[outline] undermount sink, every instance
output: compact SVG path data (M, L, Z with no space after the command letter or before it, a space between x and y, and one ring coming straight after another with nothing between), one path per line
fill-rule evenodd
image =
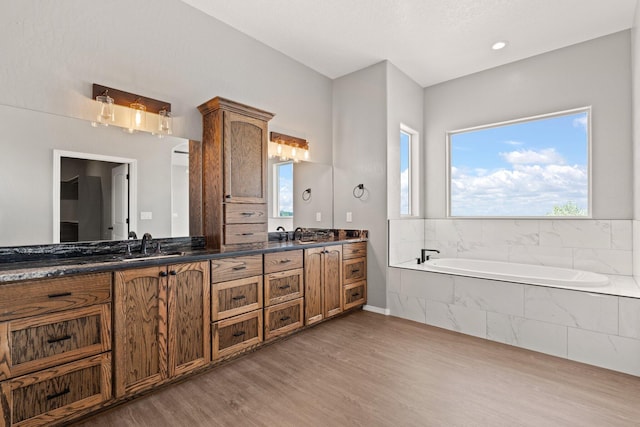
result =
M180 256L184 255L184 252L172 252L168 253L162 253L142 254L128 255L123 257L119 259L119 261L126 262L132 262L148 260L152 259L156 259L171 258Z
M300 244L310 244L317 243L317 241L315 240L310 240L306 241L295 241L295 243Z

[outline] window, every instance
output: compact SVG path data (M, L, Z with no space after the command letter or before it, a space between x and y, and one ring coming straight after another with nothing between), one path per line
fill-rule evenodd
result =
M449 173L448 179L449 215L453 217L546 217L551 216L588 217L590 213L590 119L591 111L589 107L457 131L448 133Z
M400 215L411 215L411 145L412 135L404 130L400 130L400 182L401 186L400 191Z
M275 206L274 215L276 217L293 217L293 161L274 164L274 182L275 186L274 190L274 208Z

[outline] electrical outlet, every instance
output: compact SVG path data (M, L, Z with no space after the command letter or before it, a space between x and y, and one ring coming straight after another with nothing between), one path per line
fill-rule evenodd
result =
M322 221L322 217L321 212L316 212L316 221L318 222Z
M346 215L346 222L352 222L352 212L347 212Z
M152 220L152 212L142 212L141 210L140 215L140 219L143 220Z

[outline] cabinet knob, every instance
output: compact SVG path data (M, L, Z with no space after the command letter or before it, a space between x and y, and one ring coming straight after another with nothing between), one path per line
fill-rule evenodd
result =
M175 270L171 270L169 273L170 275L175 276L177 275L177 272Z
M161 271L159 274L160 277L167 277L168 275L169 274L165 271Z
M227 199L231 199L233 197L230 195L225 195L226 200Z

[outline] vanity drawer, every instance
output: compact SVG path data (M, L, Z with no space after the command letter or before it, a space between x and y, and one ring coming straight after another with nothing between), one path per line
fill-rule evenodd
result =
M267 242L267 223L263 223L259 224L242 224L224 225L224 239L225 245L242 244L263 242Z
M253 277L218 283L212 285L212 305L211 312L212 320L218 320L227 318L258 309L262 308L263 304L263 276L255 276Z
M213 359L217 360L257 344L263 341L262 310L258 310L214 323L213 332Z
M344 305L344 310L347 310L356 306L362 305L366 303L366 289L367 291L366 281L357 282L343 286L344 294L344 299L343 297Z
M352 283L366 279L366 258L356 258L343 261L343 284L347 284Z
M105 353L57 367L16 378L1 383L3 403L0 407L1 418L7 426L35 426L48 425L82 410L99 404L111 398L111 353Z
M265 339L273 338L287 333L303 326L304 319L303 308L303 298L298 299L269 307L264 309L265 323Z
M243 278L263 274L263 264L262 255L251 255L253 256L231 257L211 260L211 275L212 283L215 283Z
M111 346L111 312L109 303L23 319L0 323L0 341L9 345L0 345L0 379L6 379L110 350Z
M224 204L224 223L227 224L267 223L267 204L251 204L237 203L235 204Z
M359 242L353 243L343 244L343 259L349 259L356 258L365 257L367 252L367 242Z
M102 303L111 302L111 295L112 273L100 273L24 282L19 282L0 286L0 322L18 318L37 315Z
M304 271L301 267L297 269L273 273L265 275L264 292L264 302L265 306L269 306L302 297L304 294Z
M301 268L303 267L303 250L290 250L292 251L287 251L271 253L266 253L264 256L264 270L265 274L294 269Z

